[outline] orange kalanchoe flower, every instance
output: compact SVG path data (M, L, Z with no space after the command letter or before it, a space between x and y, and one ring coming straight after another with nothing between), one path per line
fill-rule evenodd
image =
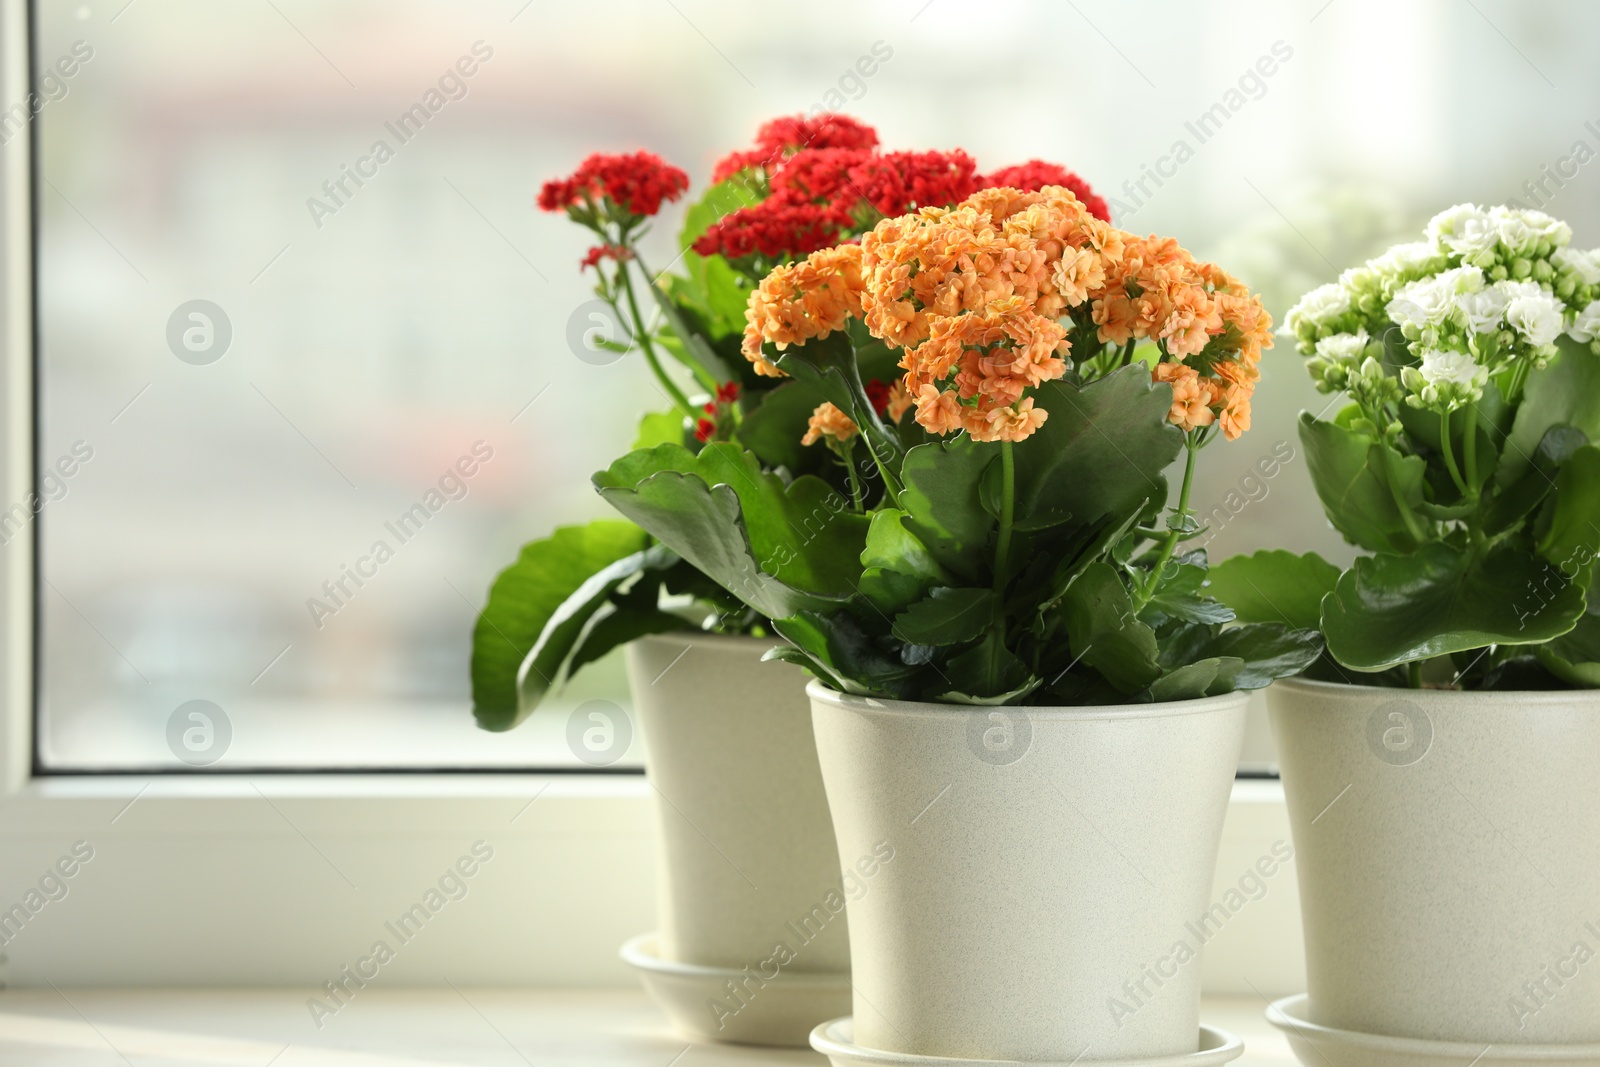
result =
M782 373L761 353L763 341L781 348L842 329L847 318L859 317L873 336L902 351L902 411L914 404L916 421L932 434L966 431L976 441L1023 441L1043 424L1049 412L1036 406L1032 391L1074 368L1092 377L1128 362L1139 341L1157 346L1151 378L1173 389L1169 420L1186 432L1217 424L1230 440L1247 430L1259 358L1272 341L1270 316L1242 284L1215 265L1198 263L1172 238L1133 236L1096 217L1067 188L1047 186L1033 193L1007 188L984 189L951 208L932 208L882 221L855 245L826 250L769 275L749 302L744 352L761 374ZM820 432L816 415L808 439ZM1086 351L1073 352L1074 336Z
M793 343L803 343L813 338L823 338L844 327L848 318L861 316L861 248L857 245L843 245L818 251L793 264L773 269L751 295L746 311L746 328L741 349L760 375L782 377L785 373L762 355L761 346L764 340L781 349Z
M826 438L831 443L843 443L848 441L858 433L858 426L843 411L830 402L824 402L815 409L809 420L807 432L802 439L802 444L808 446Z

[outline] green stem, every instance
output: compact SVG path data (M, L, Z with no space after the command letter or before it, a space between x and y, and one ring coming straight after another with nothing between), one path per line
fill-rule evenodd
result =
M1419 545L1428 540L1426 533L1407 502L1398 489L1396 476L1392 459L1393 451L1386 446L1380 446L1383 460L1384 476L1393 500L1410 536Z
M1189 504L1197 458L1202 442L1197 432L1185 437L1186 457L1184 476L1176 509L1177 529L1169 525L1156 561L1135 599L1135 611L1142 609L1153 596L1161 578L1162 571L1171 559L1182 536L1182 528L1189 513Z
M1420 689L1422 686L1422 665L1421 661L1412 661L1407 664L1407 672L1408 686L1413 689Z
M1135 340L1130 337L1123 347L1121 354L1119 366L1124 367L1128 366L1132 358L1135 347Z
M1440 414L1441 436L1441 448L1445 463L1451 478L1464 498L1470 495L1467 485L1463 479L1453 454L1449 413L1445 412Z
M1465 478L1472 492L1476 494L1478 490L1478 474L1476 458L1476 441L1478 425L1477 409L1475 401L1465 409L1467 413L1464 449Z
M633 334L640 346L646 360L655 376L684 416L692 422L697 418L693 406L680 388L666 373L656 354L637 303L630 273L625 262L619 270L631 318Z
M884 481L885 491L890 500L897 509L901 507L899 493L901 488L880 459L877 450L869 439L867 443L867 450Z
M855 441L851 440L846 444L843 455L849 481L854 507L857 512L863 512L861 484L856 469L853 458Z
M995 596L994 614L997 624L1003 617L1003 595L1009 563L1009 556L1014 520L1014 487L1015 483L1013 445L1012 441L1001 441L1002 480L1001 511L996 549L993 587Z

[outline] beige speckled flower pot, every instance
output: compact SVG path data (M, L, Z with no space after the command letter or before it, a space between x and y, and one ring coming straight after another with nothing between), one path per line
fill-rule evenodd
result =
M1361 1034L1496 1046L1496 1050L1600 1043L1600 691L1485 693L1385 689L1294 680L1276 683L1269 696L1296 851L1308 970L1307 1019L1314 1025Z
M650 945L655 964L640 973L680 1028L702 1038L804 1047L811 1027L848 1009L849 946L842 894L845 890L813 741L804 674L791 664L760 661L773 641L702 634L667 634L642 638L626 647L626 660L658 818L658 936ZM818 975L838 978L831 995L820 989ZM662 974L672 969L669 999ZM785 985L785 976L808 976Z
M850 902L856 1044L886 1053L973 1059L1088 1063L1190 1054L1199 1051L1199 942L1190 925L1205 914L1245 719L1245 694L1183 702L1092 708L991 708L885 701L842 695L814 682L810 687L816 739L842 862L862 874L862 885Z

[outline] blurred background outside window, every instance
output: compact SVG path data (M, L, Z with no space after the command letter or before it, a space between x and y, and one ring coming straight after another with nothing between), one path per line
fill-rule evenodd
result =
M565 745L568 711L589 698L628 703L619 660L605 662L512 735L482 734L471 722L467 667L471 628L490 582L526 539L606 513L588 478L630 445L639 413L668 406L633 358L606 364L569 344L591 284L577 269L589 235L531 204L538 182L570 171L589 151L649 149L691 172L697 198L716 158L747 143L765 118L826 107L875 124L886 148L966 148L984 171L1038 157L1073 167L1111 200L1118 225L1169 234L1261 289L1276 319L1301 293L1419 228L1450 203L1519 201L1568 219L1582 248L1600 244L1598 6L1549 0L1065 3L765 3L689 0L557 4L546 0L37 0L39 264L42 673L40 759L49 770L183 768L168 740L175 711L198 699L223 710L229 738L213 769L580 766ZM1268 356L1251 434L1207 451L1196 490L1213 558L1293 543L1345 564L1352 554L1322 518L1294 430L1299 410L1324 406L1286 343ZM653 263L670 263L682 201L658 221Z

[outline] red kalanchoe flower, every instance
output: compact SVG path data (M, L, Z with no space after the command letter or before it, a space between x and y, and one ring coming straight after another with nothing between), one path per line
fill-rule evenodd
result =
M874 378L865 383L865 393L875 412L881 416L886 414L890 398L891 386L882 380Z
M1025 191L1035 191L1047 185L1068 187L1093 215L1103 221L1110 221L1110 212L1106 201L1092 190L1089 184L1073 172L1057 164L1039 160L1031 160L1023 164L1004 168L978 179L978 188L1010 187Z
M718 386L716 392L716 398L719 403L730 404L738 400L741 394L740 385L736 382L727 382Z
M787 156L808 148L872 149L879 143L875 129L845 115L828 113L810 119L802 115L780 117L767 122L758 131L755 148L731 153L718 162L713 173L713 181L721 181L747 168L760 168L771 171Z
M581 262L581 269L586 269L597 266L604 259L609 259L621 261L632 257L632 252L627 247L611 244L602 244L590 248Z
M709 441L716 431L716 424L712 419L700 418L697 423L694 435L696 440L703 443Z
M536 202L542 210L551 211L584 206L587 201L608 201L635 216L654 216L664 201L675 201L688 189L689 179L684 171L668 164L655 154L641 151L631 154L593 154L568 178L549 181L541 189Z
M950 205L965 199L979 188L975 175L976 163L963 151L894 152L875 157L851 168L850 182L877 211L886 216L898 216L922 207Z
M730 213L708 229L694 244L694 251L706 256L719 254L729 259L740 259L758 254L770 260L803 255L838 243L850 221L829 205L820 205L776 195L758 204Z

